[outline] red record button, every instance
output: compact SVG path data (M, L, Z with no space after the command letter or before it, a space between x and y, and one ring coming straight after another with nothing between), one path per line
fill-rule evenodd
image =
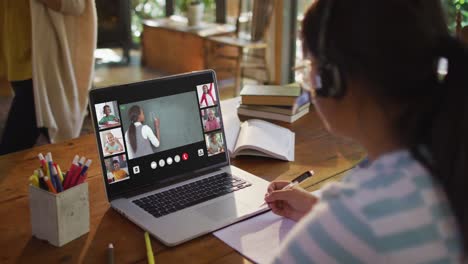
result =
M186 159L187 161L189 157L188 153L183 153L182 155L182 159L185 161Z

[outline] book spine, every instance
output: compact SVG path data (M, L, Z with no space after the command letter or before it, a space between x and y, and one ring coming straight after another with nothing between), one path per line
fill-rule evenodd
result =
M280 114L267 112L252 110L247 110L242 108L238 108L238 114L241 115L267 119L276 120L280 121L287 122L291 123L291 116L284 115Z

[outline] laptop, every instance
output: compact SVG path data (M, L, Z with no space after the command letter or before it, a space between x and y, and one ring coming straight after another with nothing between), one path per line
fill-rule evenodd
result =
M267 206L262 206L268 182L230 164L226 141L215 72L211 70L206 70L151 80L91 90L89 96L89 101L103 174L104 185L111 207L158 239L167 246L173 246L219 229L267 210Z

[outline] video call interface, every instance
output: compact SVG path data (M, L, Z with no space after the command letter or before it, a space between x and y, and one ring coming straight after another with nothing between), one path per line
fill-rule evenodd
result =
M193 91L162 97L122 104L117 101L112 101L95 104L96 120L99 131L100 148L104 158L105 174L108 184L113 186L122 182L130 182L134 179L143 175L151 175L151 177L163 177L169 175L176 175L188 168L208 166L213 163L213 158L225 155L225 148L219 104L214 82L198 85Z

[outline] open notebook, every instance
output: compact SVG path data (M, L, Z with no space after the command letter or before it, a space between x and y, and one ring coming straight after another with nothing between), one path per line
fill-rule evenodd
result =
M278 252L280 245L294 226L295 226L296 222L292 220L276 215L272 211L267 212L212 233L217 237L224 242L249 259L257 263L269 263L276 252ZM321 192L318 190L311 193L318 197L321 197Z
M235 110L239 102L239 99L233 99L221 104L225 128L227 147L232 158L241 155L263 156L288 161L294 161L295 133L286 128L276 125L266 121L255 119L251 119L241 123L238 118Z

